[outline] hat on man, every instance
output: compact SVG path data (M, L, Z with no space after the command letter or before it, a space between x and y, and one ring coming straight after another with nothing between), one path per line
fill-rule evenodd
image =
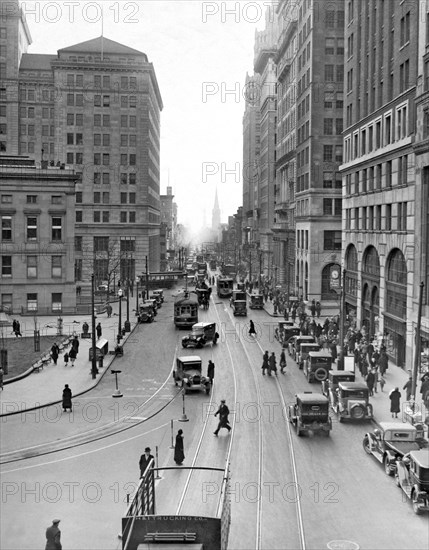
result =
M53 519L52 523L55 524L61 523L60 522L61 520L59 519Z
M146 447L145 450L145 452L149 452L152 450L148 447Z
M225 403L226 402L223 398L221 401L221 403Z

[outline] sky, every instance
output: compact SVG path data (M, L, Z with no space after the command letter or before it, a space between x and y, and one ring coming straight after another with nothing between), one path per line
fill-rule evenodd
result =
M100 36L103 28L104 36L145 53L154 66L164 106L161 117L161 193L165 193L167 185L172 186L178 208L178 221L195 230L202 226L204 213L206 222L210 226L216 188L218 192L222 223L242 205L242 119L245 107L245 73L253 74L254 39L255 29L264 29L265 9L273 10L273 4L267 1L215 1L209 2L198 0L105 0L91 1L43 0L39 1L21 1L33 41L28 52L51 54L62 48Z

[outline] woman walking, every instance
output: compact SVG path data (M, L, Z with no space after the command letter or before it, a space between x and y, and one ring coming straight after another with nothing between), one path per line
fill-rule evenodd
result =
M179 428L176 438L174 456L174 460L177 465L182 465L183 461L185 457L184 455L183 436L183 430Z
M72 409L72 394L71 390L67 384L66 384L63 391L62 398L62 406L65 413L67 409L69 409L71 413Z
M249 330L249 335L255 335L256 337L256 332L255 328L254 323L251 319L249 322L250 327Z
M264 355L263 356L262 371L262 375L266 375L265 374L266 369L269 373L269 356L268 351L265 351Z
M389 397L389 398L391 402L390 411L392 414L392 418L398 418L398 414L400 411L400 404L401 394L398 387L394 387L396 388L390 392Z
M286 367L287 366L285 353L283 349L280 356L280 369L282 374L284 374L284 370Z

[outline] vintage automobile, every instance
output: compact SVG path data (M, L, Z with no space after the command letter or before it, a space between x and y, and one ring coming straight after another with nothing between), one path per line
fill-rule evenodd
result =
M193 325L191 333L190 333L182 338L182 348L199 348L203 347L207 343L211 342L216 346L219 335L216 329L216 324L214 323L200 322Z
M327 379L330 371L332 367L332 357L330 353L324 350L317 351L312 351L308 352L308 357L304 363L303 372L306 377L308 382L316 381L321 382Z
M297 435L299 436L308 431L317 432L322 432L328 437L332 428L332 422L329 413L329 400L323 395L318 393L304 392L296 395L296 403L288 406L288 419L295 427Z
M321 346L316 342L302 342L299 347L300 348L296 358L296 362L299 369L303 369L305 361L307 361L309 352L314 351L319 351Z
M155 296L159 296L159 297L161 304L164 303L164 290L162 289L156 289L152 291L152 295Z
M404 455L412 451L418 451L421 447L421 442L417 440L416 436L417 432L416 428L410 424L399 422L380 422L378 427L372 432L366 433L363 439L363 445L364 451L368 454L372 454L379 462L383 464L385 473L390 476L394 475L396 471L396 462L401 459Z
M246 292L241 290L233 290L232 295L230 299L230 307L232 307L233 303L235 300L246 301Z
M355 373L351 371L339 370L330 370L328 378L322 382L322 392L330 401L332 407L332 403L337 396L336 391L339 383L343 381L351 382L355 382Z
M427 450L419 450L408 453L396 462L396 467L395 480L398 487L401 487L406 495L412 502L413 510L417 515L424 511L429 511L429 454Z
M154 315L155 317L157 314L157 310L158 308L155 299L147 299L149 300L145 300L142 305L146 306L151 307Z
M140 323L145 322L153 322L154 318L153 308L151 304L147 304L143 303L144 304L140 305L139 310L138 319Z
M369 390L366 384L361 382L340 381L335 391L329 397L332 408L337 413L339 422L343 422L344 419L357 420L371 420L373 417L373 408L369 401Z
M264 304L263 295L261 294L251 294L250 297L250 303L249 305L250 309L263 309Z
M292 338L290 338L288 344L289 354L296 362L300 347L301 343L314 343L316 339L312 336L308 336L300 335L298 330L298 334ZM291 328L286 330L292 331L294 327L290 327Z
M176 370L173 371L173 376L176 386L181 385L185 392L196 390L203 390L209 395L211 386L210 379L202 375L202 359L198 356L184 356L176 358Z
M241 315L242 316L247 316L247 301L245 300L234 300L232 304L233 314L235 316Z
M203 305L204 309L208 309L210 303L211 289L202 287L199 287L194 290L197 295L198 302L199 306Z
M291 327L286 327L282 334L280 338L280 342L282 346L283 349L288 349L288 352L290 356L291 354L291 343L294 338L299 336L300 334L300 328L295 326Z
M162 305L161 297L159 294L152 292L149 297L150 300L154 300L157 309L160 309Z

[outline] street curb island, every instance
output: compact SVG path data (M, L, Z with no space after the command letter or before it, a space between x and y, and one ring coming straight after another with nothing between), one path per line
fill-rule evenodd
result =
M73 395L73 398L83 395L87 393L96 387L100 383L116 358L116 355L112 355L110 362L103 367L103 372L99 374L99 375L95 382L88 387L84 390L77 393ZM32 411L40 409L62 403L62 399L42 404L32 407L11 412L5 413L0 413L0 418L7 417ZM14 378L9 380L8 383L12 383L16 381L20 380L28 376L34 372L34 368L30 367L26 372ZM125 344L129 337L131 336L138 325L137 321L126 336L125 336L121 346Z

